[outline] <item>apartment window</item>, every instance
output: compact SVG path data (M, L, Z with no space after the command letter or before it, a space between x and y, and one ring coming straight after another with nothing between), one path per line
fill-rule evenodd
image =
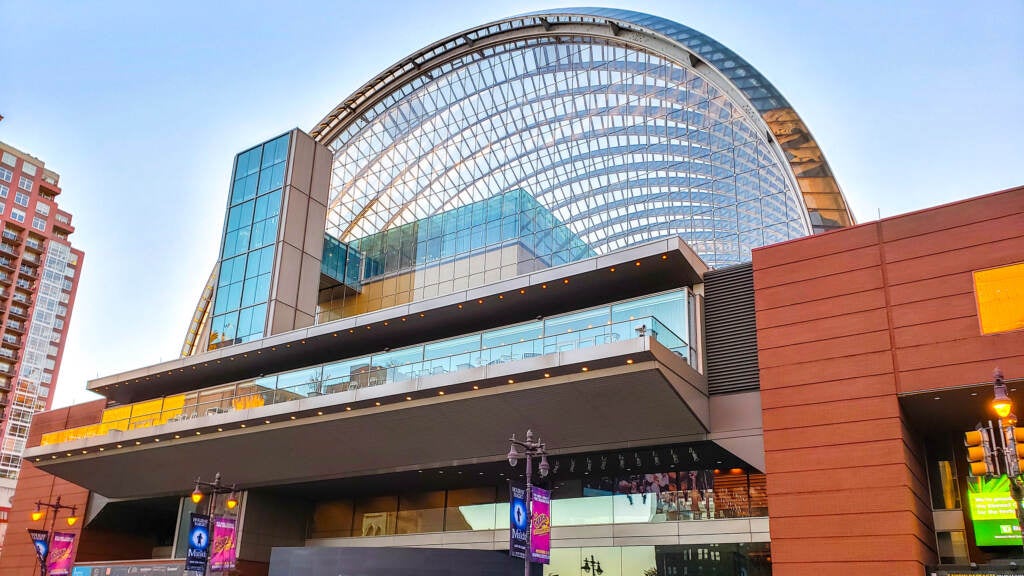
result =
M54 328L57 330L63 330L64 326L64 320L60 319L56 319L54 322Z
M9 166L14 167L16 163L17 158L12 154L7 151L3 152L1 161Z
M56 217L57 221L63 224L70 224L70 220L67 216L60 213L58 213Z
M0 203L0 215L3 215L5 211L5 204Z
M29 204L29 199L30 199L28 195L21 192L16 192L15 197L15 203L26 208Z
M33 217L32 226L34 228L41 231L46 231L46 219L37 216Z
M13 172L8 169L0 167L0 180L10 183L13 177Z
M19 188L31 192L33 185L33 180L24 176L19 176Z
M7 198L9 193L9 189L6 185L0 184L0 198L5 199Z
M41 202L37 202L35 209L37 213L41 214L41 215L45 216L49 215L50 211L50 207L48 204Z
M12 219L18 222L25 223L26 215L24 211L17 209L12 209L10 215Z
M36 176L38 168L34 165L28 162L24 162L22 168L22 172L31 176Z

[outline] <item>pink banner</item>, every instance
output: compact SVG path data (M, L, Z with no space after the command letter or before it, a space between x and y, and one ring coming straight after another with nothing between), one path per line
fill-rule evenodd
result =
M531 562L546 564L550 563L550 531L551 527L550 506L550 492L536 487L531 487L532 503L530 547Z
M210 561L210 572L221 572L234 569L236 562L236 539L235 520L231 518L217 517L214 521L212 547Z
M68 576L71 570L73 557L73 546L75 535L70 533L66 533L54 532L52 539L47 564L47 574L50 576Z

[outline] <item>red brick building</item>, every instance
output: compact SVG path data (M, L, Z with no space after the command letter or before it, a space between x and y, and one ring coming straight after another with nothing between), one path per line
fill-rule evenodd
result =
M1003 368L1016 401L1024 400L1014 389L1024 376L1024 331L1019 329L982 334L974 272L1024 263L1024 187L1013 189L755 250L753 260L765 447L774 573L790 576L833 573L888 575L920 574L941 555L946 559L982 563L1003 553L975 548L971 522L959 510L967 483L960 449L952 450L976 421L988 418L985 404L992 396L991 379L994 367ZM956 494L939 499L943 486L957 486Z
M0 412L0 515L9 510L33 414L50 409L81 271L83 253L70 245L69 237L74 231L71 214L60 209L56 199L61 193L58 174L46 168L43 161L0 142ZM0 526L0 544L3 540L4 521Z

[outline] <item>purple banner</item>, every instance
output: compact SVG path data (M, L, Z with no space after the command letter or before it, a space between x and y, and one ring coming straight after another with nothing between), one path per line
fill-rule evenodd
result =
M75 534L69 533L54 532L52 537L49 556L47 564L47 574L50 576L68 576L71 571L73 556L72 552Z
M214 519L212 547L210 566L210 572L220 572L234 569L236 562L236 535L235 522L233 518L219 517Z
M532 501L530 549L531 562L546 564L550 563L550 535L551 527L550 504L550 492L533 486L531 490Z

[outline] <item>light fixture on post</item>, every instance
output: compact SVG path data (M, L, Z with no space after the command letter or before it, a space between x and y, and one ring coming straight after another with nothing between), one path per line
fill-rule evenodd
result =
M589 558L585 558L581 567L581 570L589 574L592 572L595 576L599 576L604 573L599 561L598 562L592 554Z
M35 509L31 514L32 521L40 521L45 517L44 508L52 510L49 529L45 531L45 547L43 551L37 554L40 564L40 576L47 576L47 569L46 562L47 558L53 538L56 522L61 510L69 510L69 515L65 520L69 527L73 526L79 518L76 515L77 509L77 505L67 505L61 503L61 496L58 495L54 502L49 502L37 501L35 504ZM34 531L30 528L30 534Z
M217 472L212 482L206 482L197 477L194 483L194 489L190 496L191 500L198 506L208 493L210 497L207 512L211 525L217 522L216 517L218 496L225 494L230 495L224 503L225 508L230 511L235 510L239 503L237 486L233 484L229 486L221 482L221 474ZM206 566L205 572L210 573L211 554L208 552L205 560Z
M525 492L525 505L527 532L527 548L524 555L524 576L530 576L530 535L532 531L532 467L533 458L540 456L540 462L538 466L538 470L542 478L549 474L550 466L547 460L546 445L538 438L535 442L532 430L527 429L525 440L519 441L514 433L510 439L511 446L507 458L511 467L515 467L521 457L525 457L526 461L525 477L526 481ZM521 453L518 448L524 449Z

